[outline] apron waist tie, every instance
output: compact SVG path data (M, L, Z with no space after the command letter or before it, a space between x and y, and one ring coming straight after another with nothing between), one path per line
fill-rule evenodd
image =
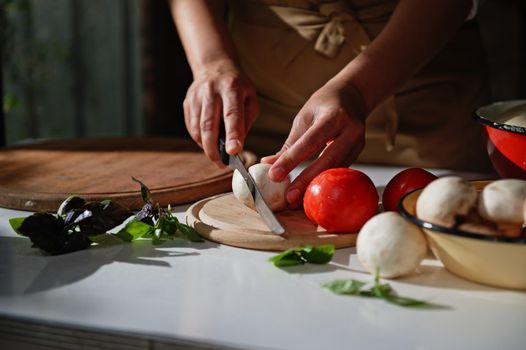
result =
M370 42L368 37L363 27L357 20L352 10L344 0L324 1L317 5L313 5L308 1L259 0L255 1L240 0L232 2L232 8L242 20L252 24L277 28L281 28L286 31L293 29L296 34L300 36L308 42L314 42L314 50L319 53L329 58L336 57L346 40L345 35L353 35L353 39L363 43L354 49L357 56ZM381 113L385 124L385 140L386 150L391 151L394 147L396 134L398 127L398 114L396 110L393 96L390 96L372 112ZM288 63L293 61L295 56L300 54L306 42L299 42L299 38L292 36L284 35L284 38L275 47L276 54Z

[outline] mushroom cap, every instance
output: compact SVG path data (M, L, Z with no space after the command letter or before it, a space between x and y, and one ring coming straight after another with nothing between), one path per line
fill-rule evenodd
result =
M475 207L477 199L477 194L476 190L470 183L458 176L449 176L441 178L435 180L426 186L418 198L416 205L416 213L418 218L436 224L448 227L452 227L455 225L457 216L467 216L471 208Z
M515 179L501 179L488 184L482 191L480 195L478 207L479 214L485 219L496 223L499 225L513 225L522 226L524 222L525 210L524 206L526 198L526 181Z
M427 241L422 231L416 226L410 223L406 220L397 212L384 212L373 217L363 226L358 235L357 242L357 249L358 259L367 271L374 275L379 270L380 277L387 278L395 278L412 273L419 265L422 260L425 256L427 251Z
M271 167L271 164L258 163L251 166L248 171L254 180L267 204L272 211L277 211L286 209L287 205L285 194L290 182L290 177L287 176L282 182L273 182L268 176L268 172ZM235 170L232 179L232 189L235 197L248 207L255 209L254 201L248 187L239 171Z

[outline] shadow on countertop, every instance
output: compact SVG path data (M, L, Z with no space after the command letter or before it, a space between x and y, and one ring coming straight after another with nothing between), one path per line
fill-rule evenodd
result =
M0 296L8 296L25 295L54 289L69 285L84 279L96 273L101 267L116 262L170 268L171 264L166 259L176 258L200 255L199 250L216 248L218 244L208 241L201 243L193 243L178 239L155 246L148 240L105 246L93 246L88 249L67 254L54 256L44 255L39 249L31 248L31 243L28 239L21 237L0 237ZM177 248L191 248L196 251L187 252L177 251Z

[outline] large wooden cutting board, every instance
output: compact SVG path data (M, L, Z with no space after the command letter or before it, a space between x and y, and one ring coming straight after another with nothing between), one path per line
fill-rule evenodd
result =
M279 251L298 246L305 245L334 244L336 248L350 247L355 245L357 234L353 233L336 234L327 232L322 228L314 224L307 218L302 210L286 211L275 214L286 231L283 235L272 234L263 222L257 212L245 206L234 197L232 193L228 193L201 200L187 210L187 223L196 229L201 235L210 240L224 244L244 248L263 250Z
M151 189L154 202L158 202L162 205L187 203L231 190L231 171L227 168L221 169L207 159L201 150L191 141L172 138L115 138L94 138L52 141L0 150L0 207L36 211L56 211L60 203L71 194L76 194L88 200L112 199L132 209L139 209L142 205L139 186L131 180L132 175L142 181ZM248 164L253 164L256 160L254 154L246 153L245 158Z

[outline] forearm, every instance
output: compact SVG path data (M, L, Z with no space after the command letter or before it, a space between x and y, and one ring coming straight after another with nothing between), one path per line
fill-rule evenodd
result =
M471 1L467 0L401 0L385 28L369 46L337 75L330 82L350 85L357 89L361 92L367 113L388 96L394 93L397 88L409 79L437 53L454 35L462 25L470 9Z
M223 64L236 65L235 52L233 45L229 37L224 18L224 14L225 8L223 0L170 0L169 3L172 15L191 68L194 75L195 76L204 69L213 65L219 65Z

